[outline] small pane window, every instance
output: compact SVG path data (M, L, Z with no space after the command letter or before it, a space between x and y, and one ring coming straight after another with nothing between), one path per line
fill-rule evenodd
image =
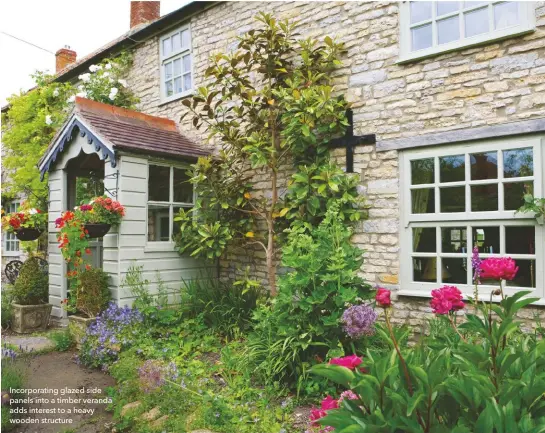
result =
M413 214L420 214L435 213L435 196L433 188L424 188L422 189L414 189L411 191L412 211Z
M170 237L170 218L169 214L170 210L169 206L155 205L148 205L148 241L169 241Z
M465 187L461 186L462 187L445 187L440 189L440 196L441 208L440 212L442 213L465 212Z
M418 27L412 29L412 45L413 51L421 50L427 48L431 47L433 45L432 32L432 24L422 26Z
M507 150L503 151L504 169L504 177L507 178L533 176L533 152L531 148L527 148L525 149Z
M442 227L441 230L441 243L442 247L441 251L444 253L462 253L466 251L467 245L467 227Z
M504 206L505 210L516 210L520 208L524 203L524 194L533 194L533 182L511 182L504 184Z
M518 11L518 7L517 2L502 2L504 3L494 4L494 24L496 29L500 29L516 25L519 23Z
M484 153L476 153L470 155L471 175L471 180L497 179L497 152L486 152Z
M436 3L437 9L437 15L439 16L453 12L458 11L460 6L460 2L456 1L441 1Z
M438 42L440 45L443 44L458 40L460 38L459 29L459 16L455 16L450 18L438 21L437 24Z
M175 59L173 63L173 75L174 77L178 77L182 73L181 68L181 59Z
M470 37L485 33L489 31L488 8L483 8L477 10L468 12L464 14L465 23L466 37Z
M149 165L148 192L149 201L161 201L168 202L170 195L170 167L153 165Z
M451 182L464 181L465 177L465 159L464 155L457 155L455 156L442 157L439 161L440 163L440 182L444 183Z
M498 203L498 184L490 184L488 185L475 185L471 186L471 211L476 212L495 211L499 210Z
M434 160L432 157L427 159L423 159L415 160L411 161L411 181L412 185L427 184L434 183Z
M416 228L413 228L413 252L436 252L436 231L435 227L420 227Z
M186 28L174 33L169 37L162 40L162 66L163 70L162 91L162 95L166 97L173 97L176 95L183 95L191 90L193 82L191 74L191 39L190 30Z
M184 169L174 168L174 202L187 203L193 203L193 186L190 182L190 178Z
M506 226L505 231L506 253L509 254L524 254L531 255L535 254L535 226Z
M163 56L165 56L169 55L172 50L171 42L170 38L168 38L163 40Z
M172 50L175 51L176 51L180 50L181 46L181 37L180 33L176 33L173 37L172 35Z
M413 257L413 280L417 282L437 282L437 258L433 257Z
M473 227L473 240L472 245L478 247L479 253L494 254L499 254L500 250L500 227Z
M410 3L411 23L415 23L430 19L432 15L432 1L416 1Z
M170 80L172 77L172 62L171 62L164 64L165 72L165 80Z

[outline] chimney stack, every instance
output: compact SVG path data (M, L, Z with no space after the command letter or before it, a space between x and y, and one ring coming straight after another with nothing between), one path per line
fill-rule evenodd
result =
M147 23L155 20L160 17L160 1L131 1L130 18L130 28L132 28L143 23Z
M60 49L55 53L56 59L56 73L58 73L65 68L70 65L76 62L77 54L75 51L71 50L69 46L65 44L65 47Z

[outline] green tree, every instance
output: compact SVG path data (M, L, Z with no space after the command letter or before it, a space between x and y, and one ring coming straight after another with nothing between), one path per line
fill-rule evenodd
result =
M253 244L259 245L265 253L270 293L276 295L277 235L282 227L282 221L291 208L284 205L280 192L285 185L281 184L280 175L282 169L329 159L327 144L332 138L342 134L346 125L345 111L348 104L342 96L335 96L331 81L332 72L341 65L339 58L343 50L342 45L327 37L321 42L312 39L296 40L293 23L279 22L269 15L262 13L256 17L262 27L249 31L239 39L238 49L235 53L214 55L205 74L206 85L199 88L195 96L182 102L193 116L193 125L197 128L204 126L213 140L221 147L216 157L202 158L193 168L192 180L200 196L194 210L195 216L182 211L176 219L181 222L181 231L177 237L180 251L210 258L222 256L228 246L237 245L247 248ZM263 180L261 189L257 190L252 182L256 173Z

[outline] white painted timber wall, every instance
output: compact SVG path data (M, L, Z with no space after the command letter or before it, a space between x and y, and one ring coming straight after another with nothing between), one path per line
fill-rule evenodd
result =
M205 276L215 269L207 269L204 262L188 257L182 257L174 248L174 242L147 242L147 235L148 167L149 160L148 156L122 155L118 158L119 181L118 200L125 206L126 214L119 227L118 270L119 285L118 300L120 305L131 305L135 298L128 287L122 287L122 283L131 265L143 266L143 277L150 282L149 289L152 294L158 293L158 274L169 291L169 302L174 303L178 302L179 291L184 281ZM116 250L106 243L105 238L104 265L110 273L115 272L114 265ZM162 164L168 164L168 160L161 160Z

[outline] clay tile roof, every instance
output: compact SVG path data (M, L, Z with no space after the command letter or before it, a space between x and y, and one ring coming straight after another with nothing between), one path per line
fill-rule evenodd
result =
M166 118L157 117L127 109L113 106L83 98L76 97L75 114L80 116L85 123L103 137L113 144L115 149L121 149L130 151L176 157L187 157L196 158L211 153L180 133L174 121Z

